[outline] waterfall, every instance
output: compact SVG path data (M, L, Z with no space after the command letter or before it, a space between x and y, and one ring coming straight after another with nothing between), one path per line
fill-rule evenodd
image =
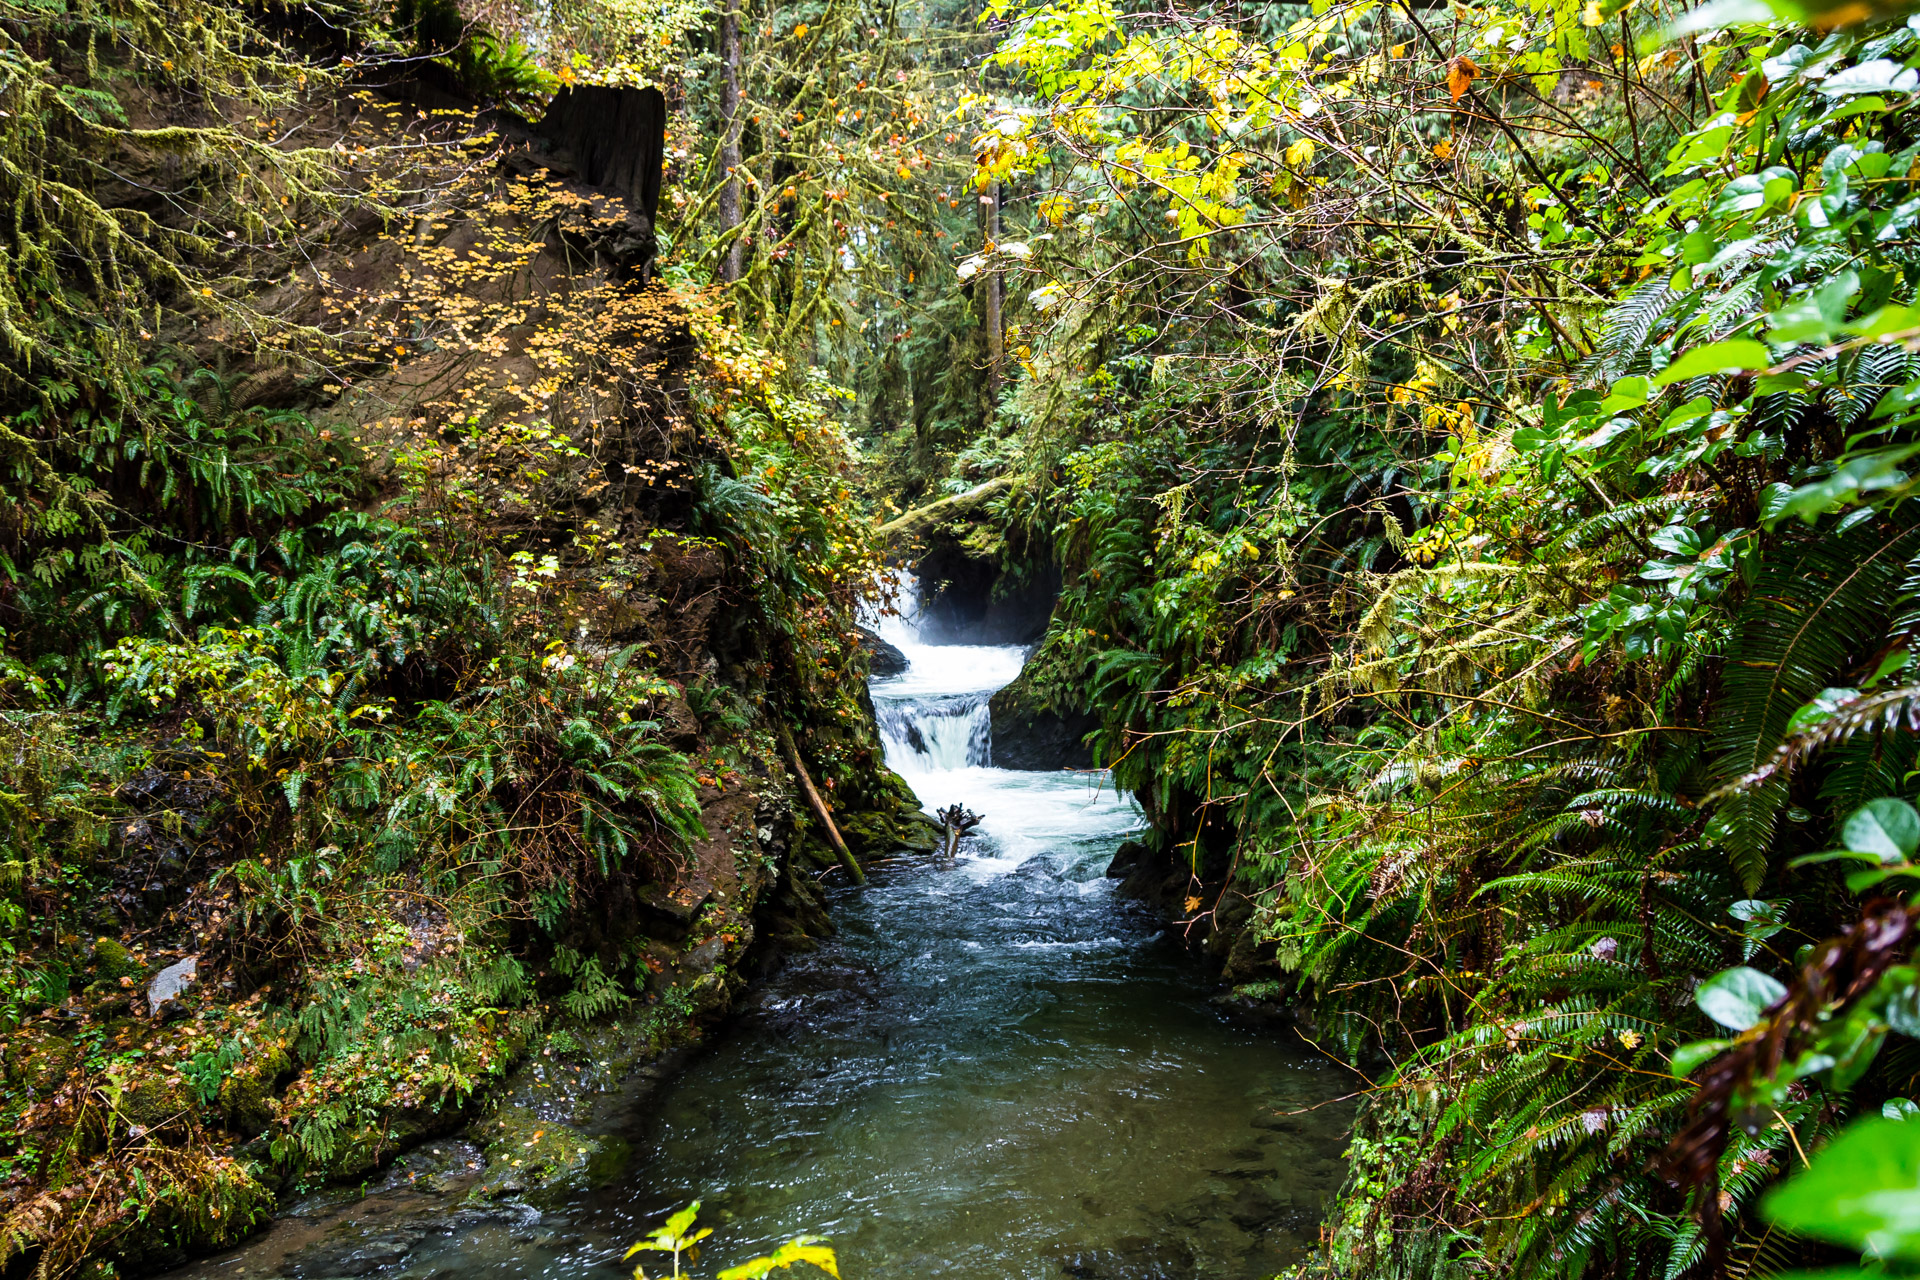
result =
M991 765L990 694L971 693L949 696L926 696L875 700L876 717L889 766L899 773L921 773Z
M905 579L900 595L910 605L900 615L872 618L871 627L906 654L909 666L903 675L873 682L871 690L888 766L910 778L991 765L990 697L1017 676L1026 656L1021 646L932 645L922 642L914 582Z

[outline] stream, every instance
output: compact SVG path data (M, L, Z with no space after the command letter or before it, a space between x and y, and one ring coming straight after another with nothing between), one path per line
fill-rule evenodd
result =
M1241 1028L1215 1008L1204 971L1145 911L1116 898L1104 871L1118 843L1141 826L1137 809L1096 774L993 769L987 697L1018 673L1025 653L1015 646L922 645L911 626L895 619L884 629L911 661L907 673L871 687L889 759L931 810L958 800L986 818L953 860L907 856L874 866L868 887L833 891L837 937L785 963L746 997L728 1028L621 1125L631 1157L603 1183L550 1206L461 1211L453 1193L434 1199L435 1179L396 1169L386 1193L276 1227L258 1244L191 1267L192 1277L580 1277L631 1275L622 1250L695 1196L713 1235L693 1273L706 1277L806 1231L830 1237L847 1280L966 1277L972 1280L1261 1280L1299 1258L1316 1238L1323 1205L1342 1179L1347 1106L1328 1102L1349 1089L1351 1077L1286 1031ZM458 1169L473 1149L446 1140L429 1146ZM667 1274L668 1258L646 1254L649 1276Z

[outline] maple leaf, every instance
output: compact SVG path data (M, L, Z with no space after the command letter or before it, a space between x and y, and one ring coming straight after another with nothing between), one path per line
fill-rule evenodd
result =
M1471 59L1462 55L1450 59L1446 65L1446 83L1452 99L1457 102L1468 90L1474 80L1480 76L1481 70Z

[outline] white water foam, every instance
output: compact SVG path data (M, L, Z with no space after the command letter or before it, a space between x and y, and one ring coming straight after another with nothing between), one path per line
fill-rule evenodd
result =
M1063 844L1127 832L1140 826L1138 807L1114 791L1104 771L1021 771L992 768L990 697L1019 674L1028 653L1021 646L930 645L922 642L916 607L892 616L870 619L869 625L906 655L909 667L902 675L872 682L871 691L888 765L905 778L929 811L957 802L984 815L980 840L962 866L971 876L988 877L1008 873L1043 851L1060 849ZM910 579L900 594L908 601L914 597Z

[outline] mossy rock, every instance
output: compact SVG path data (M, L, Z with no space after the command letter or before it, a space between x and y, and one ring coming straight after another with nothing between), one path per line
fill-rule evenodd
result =
M879 811L866 811L847 816L840 825L850 847L862 857L880 857L907 848L929 851L938 847L937 835L931 837L923 826L895 814Z
M147 1199L139 1216L125 1215L119 1220L122 1228L95 1242L100 1276L148 1272L181 1264L194 1254L233 1244L271 1216L276 1202L272 1192L239 1163L222 1161L208 1166L213 1173L176 1184L164 1196Z
M116 940L103 936L96 939L93 949L93 969L101 980L116 984L121 977L143 977L147 967L135 960L127 948Z
M467 1112L457 1100L449 1099L438 1107L427 1106L396 1109L377 1120L364 1120L341 1135L322 1171L328 1179L349 1181L361 1178L383 1167L402 1152L423 1141L449 1133L461 1127Z
M940 850L944 843L944 827L930 815L917 809L905 813L899 821L900 841L903 847L922 853L931 853Z
M493 1107L468 1130L473 1139L484 1144L489 1166L488 1175L472 1194L478 1198L490 1198L506 1190L524 1190L577 1179L588 1181L605 1153L606 1142L563 1123L545 1119L528 1108L502 1103ZM518 1187L506 1188L506 1183L519 1183Z
M133 992L121 986L118 980L102 979L90 984L78 994L89 1017L100 1021L111 1020L117 1015L124 1018L130 1011Z
M1088 769L1093 765L1092 751L1082 740L1098 726L1098 719L1085 709L1055 707L1034 688L1029 671L994 693L990 700L992 764L996 767L1020 770Z
M129 1124L147 1130L152 1130L182 1117L196 1108L198 1100L185 1083L143 1067L127 1081L115 1109L118 1115Z
M266 1130L276 1115L273 1100L278 1084L291 1073L293 1064L285 1048L274 1047L247 1054L221 1083L217 1102L229 1129L250 1138Z
M63 1081L78 1060L79 1052L76 1046L62 1038L34 1028L24 1028L8 1038L0 1055L4 1059L5 1075L9 1082L23 1087L36 1096L48 1094Z

